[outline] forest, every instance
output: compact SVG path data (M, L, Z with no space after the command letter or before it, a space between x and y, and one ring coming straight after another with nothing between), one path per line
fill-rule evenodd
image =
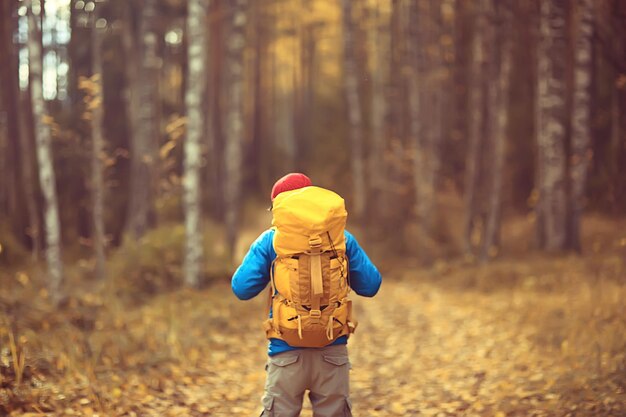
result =
M212 416L257 415L261 409L267 343L261 329L264 299L241 303L231 292L229 280L256 236L271 226L270 190L277 179L290 172L305 172L316 185L335 191L345 199L350 230L384 276L378 296L354 301L360 327L350 340L353 413L365 416L626 416L626 1L610 0L0 0L0 415ZM309 404L302 415L313 415Z

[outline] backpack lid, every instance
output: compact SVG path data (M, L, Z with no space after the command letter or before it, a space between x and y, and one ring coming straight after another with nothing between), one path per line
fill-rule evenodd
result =
M344 199L334 192L317 186L310 186L280 193L274 200L272 209L273 217L272 224L276 230L274 238L274 248L278 256L288 256L310 250L309 239L319 236L322 243L321 250L333 250L345 252L345 238L344 233L347 217Z

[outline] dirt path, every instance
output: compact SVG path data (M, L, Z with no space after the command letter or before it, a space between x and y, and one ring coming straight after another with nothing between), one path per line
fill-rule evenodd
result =
M536 328L525 323L524 313L534 300L505 295L447 291L432 285L386 281L380 293L373 299L356 298L356 310L360 322L358 331L350 341L354 414L358 416L450 416L455 415L500 416L583 415L624 415L623 390L612 396L605 393L595 398L593 393L583 390L579 399L566 397L561 384L568 372L564 364L535 347ZM134 397L142 404L134 406L136 415L179 415L208 413L215 416L241 416L258 415L264 379L265 342L257 326L263 300L241 302L234 300L227 285L211 289L210 316L180 312L194 329L194 323L210 321L210 334L199 336L197 358L188 356L189 363L176 367L166 376L157 368L150 385L139 375L121 387L124 396ZM302 415L311 416L308 403ZM201 300L186 300L193 305ZM202 339L210 349L204 349ZM119 413L128 411L121 407Z
M563 416L626 416L624 385L595 386L592 377L583 370L573 369L550 350L539 347L537 336L544 334L527 319L532 309L552 301L519 292L484 293L444 289L433 284L396 281L387 281L374 299L354 298L359 327L350 341L352 396L355 416ZM76 373L86 375L51 388L39 405L26 403L23 410L45 410L45 405L58 410L47 415L183 416L255 416L259 414L265 374L266 344L260 326L264 308L264 296L248 302L237 301L227 284L220 284L201 292L179 292L158 297L137 310L116 312L110 332L91 333L89 341L92 350L99 346L99 359L94 367ZM307 400L302 416L312 416ZM71 353L64 353L56 363L65 357L71 363ZM41 415L15 411L12 415ZM71 366L78 368L86 364L73 362ZM79 345L78 341L68 340L71 346Z
M415 286L404 283L388 283L374 302L361 303L363 332L354 336L352 352L355 366L353 384L357 415L505 415L546 415L557 408L559 396L551 390L557 377L553 363L531 349L533 329L523 324L512 305L514 300L492 295L446 292L427 284Z

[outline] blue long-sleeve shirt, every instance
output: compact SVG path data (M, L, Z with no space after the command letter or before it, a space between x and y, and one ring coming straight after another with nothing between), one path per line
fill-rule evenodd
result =
M242 263L235 272L231 282L232 290L239 299L248 300L259 294L268 284L270 280L270 270L273 260L277 257L273 246L274 230L270 229L261 234L252 244ZM345 230L346 244L346 255L349 261L350 284L353 291L362 296L371 297L377 293L382 282L382 278L379 272L352 234ZM269 344L269 355L271 356L287 351L297 349L290 346L283 340L272 338ZM347 336L341 336L333 344L347 344Z

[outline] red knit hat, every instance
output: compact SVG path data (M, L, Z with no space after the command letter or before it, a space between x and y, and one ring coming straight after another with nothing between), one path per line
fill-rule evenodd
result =
M272 188L271 193L271 200L273 201L277 195L283 192L298 189L312 185L310 178L305 175L301 173L289 173L276 181Z

